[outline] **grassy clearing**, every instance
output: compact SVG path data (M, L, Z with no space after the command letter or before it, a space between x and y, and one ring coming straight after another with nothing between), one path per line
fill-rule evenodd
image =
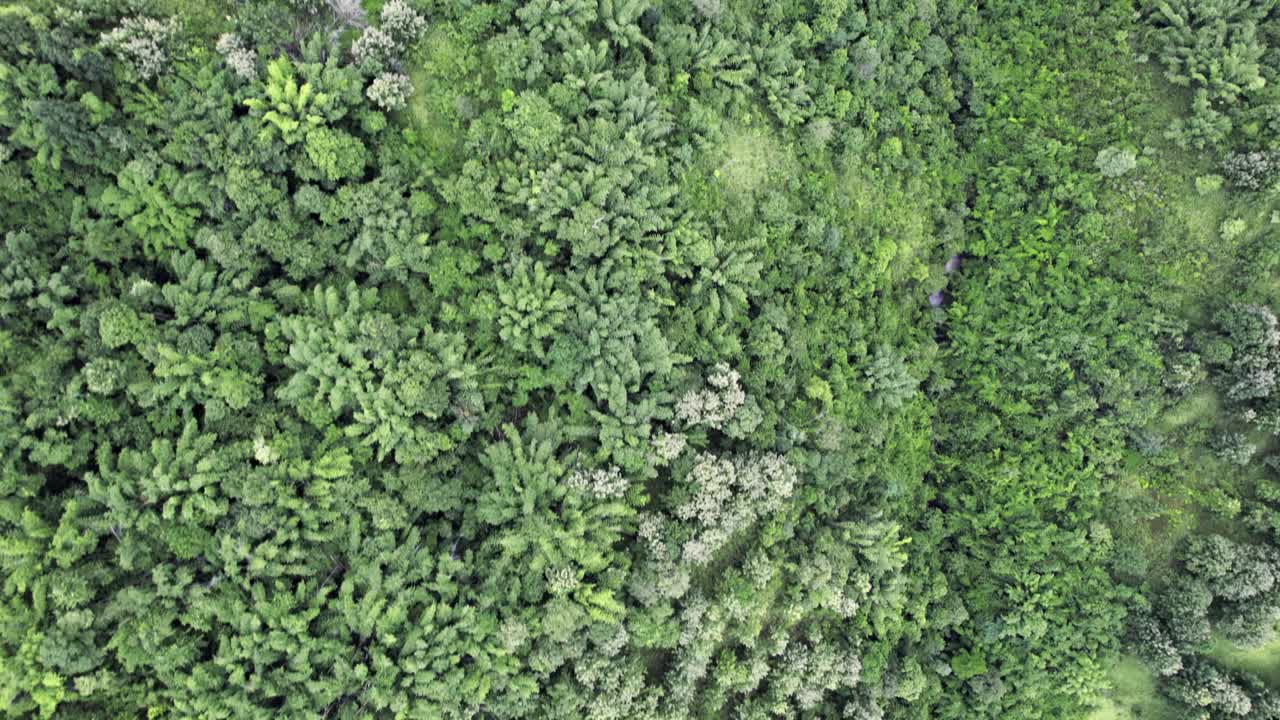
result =
M409 66L414 92L405 111L414 128L428 148L433 161L438 167L459 164L464 155L460 151L467 121L482 109L483 98L469 91L480 83L477 69L481 65L472 51L459 43L454 27L447 24L433 27L415 50Z
M1258 227L1256 213L1245 212L1235 194L1223 189L1197 188L1196 179L1220 173L1219 158L1209 153L1182 148L1164 136L1173 121L1188 114L1191 102L1188 89L1170 84L1154 63L1134 64L1138 93L1142 98L1132 118L1132 134L1129 145L1140 154L1138 169L1112 181L1113 187L1106 255L1108 262L1119 263L1139 281L1159 288L1161 299L1196 324L1208 298L1218 297L1236 273L1238 249L1248 242ZM1247 231L1224 238L1222 230L1224 220L1246 219Z
M873 247L883 269L888 269L895 284L910 279L921 280L928 276L927 264L938 247L938 235L935 221L943 204L939 189L928 179L918 176L904 176L887 169L865 163L860 153L847 151L837 167L841 194L848 208L848 226L860 234L858 241ZM924 297L911 298L910 302L922 302Z
M726 131L722 157L718 158L719 163L712 174L724 184L729 193L740 198L747 198L763 187L770 178L788 177L796 165L794 156L769 129L760 126L732 125Z
M1170 432L1203 422L1212 421L1220 413L1221 405L1217 393L1213 388L1206 385L1186 396L1164 414L1160 420L1160 429L1165 432Z
M1136 658L1123 655L1107 673L1112 686L1100 706L1089 715L1087 720L1172 720L1175 716L1173 708L1158 695L1155 676Z
M1224 187L1212 190L1197 186L1197 179L1222 174L1220 154L1184 149L1164 136L1174 119L1188 115L1191 100L1188 88L1171 85L1153 62L1135 67L1144 100L1134 118L1134 144L1141 158L1138 171L1117 180L1117 188L1129 199L1118 219L1127 217L1138 230L1133 240L1141 250L1138 275L1162 288L1161 293L1194 324L1204 323L1203 312L1224 296L1241 296L1242 281L1253 274L1259 247L1267 246L1277 228L1272 220L1280 206L1280 197L1270 193L1246 193ZM1280 284L1267 277L1266 287L1251 289L1259 302L1280 299Z
M1208 655L1227 667L1255 674L1272 687L1280 690L1280 636L1262 647L1250 649L1237 647L1220 637L1214 636Z

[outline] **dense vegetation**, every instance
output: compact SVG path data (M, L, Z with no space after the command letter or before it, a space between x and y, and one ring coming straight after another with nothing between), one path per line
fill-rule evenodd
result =
M1275 0L787 0L0 0L0 713L23 718L1002 718L1280 718L1280 242L1280 3Z

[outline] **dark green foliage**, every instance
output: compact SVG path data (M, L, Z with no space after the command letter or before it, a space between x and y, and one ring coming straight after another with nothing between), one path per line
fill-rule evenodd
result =
M1139 611L1132 614L1130 618L1131 635L1130 641L1137 654L1160 676L1168 676L1178 672L1183 668L1182 654L1160 618L1146 611Z
M1194 97L1189 117L1175 119L1167 135L1183 146L1201 149L1222 146L1233 129L1239 128L1246 137L1259 137L1261 128L1255 117L1273 114L1274 91L1262 92L1277 78L1264 60L1272 52L1270 27L1275 21L1276 3L1271 0L1144 0L1141 4L1147 26L1147 43L1164 67L1166 77L1174 84L1193 88ZM1274 132L1267 127L1267 139L1274 138Z
M1253 701L1267 702L1267 694L1258 688L1248 691L1253 681L1246 676L1240 677L1214 663L1205 652L1212 631L1233 644L1245 648L1262 646L1274 637L1276 624L1280 619L1280 604L1275 591L1280 555L1273 546L1237 543L1216 533L1190 537L1179 550L1179 563L1172 577L1165 580L1155 598L1156 616L1139 613L1131 621L1136 652L1167 678L1161 689L1174 702L1193 708L1208 708L1211 717L1251 716Z
M969 261L948 308L946 366L954 388L941 400L938 430L942 454L939 501L952 525L941 547L941 568L963 597L969 618L945 635L954 675L944 678L943 717L967 717L976 706L984 716L1017 718L1080 717L1103 681L1100 667L1089 660L1117 646L1127 590L1114 584L1107 570L1113 549L1110 531L1100 521L1130 433L1147 422L1157 408L1149 394L1160 375L1161 361L1138 294L1091 263L1086 250L1097 238L1096 196L1103 180L1094 162L1118 127L1106 124L1087 130L1068 108L1100 86L1122 87L1123 80L1103 71L1106 56L1123 51L1107 42L1078 46L1062 37L1063 27L1087 28L1101 36L1115 16L1054 4L1032 7L1002 2L988 9L991 26L983 37L1003 50L972 61L995 64L976 72L972 98L993 104L968 131L985 169L976 182Z
M486 56L517 36L482 30L498 22L543 40L518 89L476 100L466 132L469 161L440 176L429 169L413 129L368 104L365 89L412 48L425 26L406 3L385 3L376 32L366 31L347 54L336 35L311 34L327 22L348 23L345 6L257 2L240 9L233 40L166 36L163 67L122 33L114 68L91 40L117 20L111 12L73 17L5 9L6 180L0 513L6 575L0 694L8 714L71 717L169 712L196 717L698 717L732 708L749 717L923 700L935 685L933 664L897 653L946 589L907 574L907 537L889 498L870 479L902 462L896 494L912 496L927 454L908 432L923 421L910 362L926 331L889 324L879 361L841 345L870 290L833 277L792 307L787 278L763 276L767 256L808 268L835 242L847 265L889 281L887 262L838 239L852 212L836 204L818 218L775 188L764 212L729 205L693 148L719 131L699 120L675 132L674 114L693 112L652 85L644 69L655 37L639 3L584 4L576 15L538 6L439 17ZM812 112L796 56L774 56L759 88L785 88L775 105L785 125ZM732 411L707 423L677 412L705 375ZM713 42L733 57L748 57L749 37L720 31ZM864 417L861 390L874 385L887 417ZM718 368L768 366L749 386ZM802 373L825 392L803 394L789 378ZM825 178L812 192L833 195L832 170L812 164ZM887 460L841 437L869 436ZM771 241L803 226L791 251ZM682 182L704 183L701 194L681 196ZM751 320L764 307L764 336Z
M1273 386L1280 332L1265 305L1219 302L1208 326L1183 339L1108 243L1119 197L1151 165L1120 109L1131 85L1125 30L1144 24L1170 47L1161 62L1200 93L1180 135L1189 145L1270 147L1271 2L1151 6L1137 19L1123 2L889 2L266 0L226 3L35 1L0 6L0 710L10 717L407 718L1082 718L1103 690L1105 661L1129 631L1179 700L1224 716L1273 712L1275 697L1197 653L1210 634L1257 645L1275 620L1276 553L1262 543L1210 535L1188 541L1150 603L1110 575L1127 573L1106 512L1132 473L1157 467L1167 440L1155 432L1165 396L1215 386L1242 418L1213 449L1245 470L1272 451L1249 426L1280 427ZM1274 473L1231 496L1258 535L1280 536ZM1234 186L1259 191L1271 180L1266 155L1228 158L1223 171Z
M1194 661L1166 682L1165 691L1170 697L1188 707L1209 710L1205 717L1249 717L1252 710L1252 701L1246 691L1215 668L1201 661Z

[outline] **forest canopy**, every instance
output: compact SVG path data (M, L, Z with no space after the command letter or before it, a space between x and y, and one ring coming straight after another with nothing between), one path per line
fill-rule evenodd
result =
M1280 720L1280 4L1275 0L186 0L0 0L0 716L19 718L720 719Z

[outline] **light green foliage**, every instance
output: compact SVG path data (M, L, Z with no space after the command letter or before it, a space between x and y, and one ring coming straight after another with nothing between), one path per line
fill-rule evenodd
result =
M730 127L726 132L723 161L714 170L715 177L726 185L730 192L749 199L755 191L768 183L770 179L779 177L777 171L779 167L785 167L790 160L779 146L779 141L764 128L756 127Z
M500 279L498 283L499 317L500 337L518 353L530 353L539 358L545 356L547 339L553 336L565 320L565 311L569 304L567 295L555 286L554 278L541 263L531 263L526 260L515 264L510 279Z
M1223 221L1218 230L1223 241L1229 243L1235 241L1247 229L1248 225L1246 221L1238 218L1232 218Z
M572 304L565 323L565 331L557 336L551 345L550 356L555 372L563 374L577 392L590 391L598 406L615 413L623 411L629 394L639 392L647 380L669 374L677 359L657 324L652 307L632 294L609 296L605 290L601 275L590 270L572 289Z
M244 103L256 116L260 117L263 127L259 135L267 140L277 136L287 145L292 145L305 139L311 129L321 127L326 119L323 113L332 102L329 95L316 89L310 82L299 83L293 64L287 57L281 56L270 61L267 66L267 80L263 88L264 96L247 98Z
M364 145L354 136L341 130L319 127L306 133L305 150L307 157L316 167L322 180L334 181L360 176L364 170L366 157Z
M867 380L872 392L872 404L878 408L895 409L899 407L916 392L919 381L912 377L904 360L890 348L882 346L878 348L866 371Z
M1196 177L1195 182L1195 186L1197 193L1203 196L1212 194L1221 190L1225 179L1219 175L1205 175Z
M109 348L117 348L142 339L144 328L143 322L136 312L130 307L118 303L110 305L99 315L98 330L102 343Z
M290 343L285 365L294 371L280 390L281 398L294 405L305 419L320 428L341 420L345 434L377 448L378 460L393 453L401 464L425 463L454 445L452 437L465 437L471 424L464 418L481 410L473 384L474 369L467 363L460 337L399 327L388 315L376 311L376 293L349 284L343 293L332 287L315 289L310 313L280 319L280 334ZM459 420L448 433L444 419Z
M512 95L510 113L504 121L504 125L512 135L513 140L520 149L529 154L531 158L550 160L559 148L563 133L563 124L561 118L555 112L548 101L536 93L526 93L517 98Z
M1261 646L1249 648L1243 648L1215 637L1208 653L1212 658L1220 662L1226 667L1236 670L1250 673L1264 679L1274 687L1280 680L1280 636Z
M126 229L141 242L146 252L152 256L162 257L172 250L187 248L194 233L199 211L196 205L208 201L208 189L200 173L184 174L173 166L145 158L139 158L128 163L117 176L115 185L104 188L100 200L103 208L123 222Z

